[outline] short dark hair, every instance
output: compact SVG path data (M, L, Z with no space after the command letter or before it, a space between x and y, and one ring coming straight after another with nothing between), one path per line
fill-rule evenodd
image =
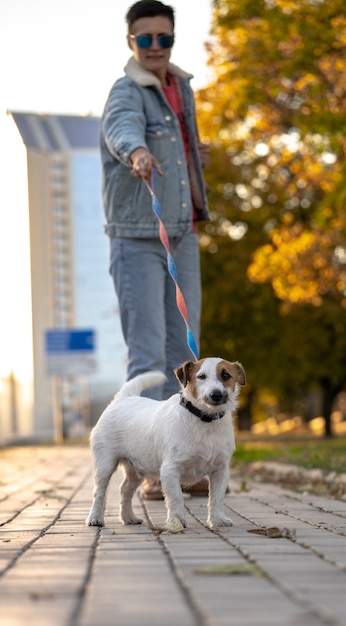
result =
M175 22L174 15L174 10L172 6L166 5L161 2L157 0L140 0L130 7L126 15L126 21L129 28L131 27L134 22L141 18L146 17L150 17L163 16L168 17L172 24L173 30Z

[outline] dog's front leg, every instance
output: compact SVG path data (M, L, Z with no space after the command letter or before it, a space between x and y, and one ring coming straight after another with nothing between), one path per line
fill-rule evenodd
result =
M229 478L229 469L227 464L225 466L213 472L209 476L209 488L208 511L208 518L207 523L209 527L229 526L233 525L233 521L224 514L223 509L223 502Z
M184 499L180 484L180 475L174 465L168 464L164 464L161 468L160 475L162 490L165 498L165 502L167 510L167 523L172 523L177 515L184 528L187 526L185 518L184 503Z

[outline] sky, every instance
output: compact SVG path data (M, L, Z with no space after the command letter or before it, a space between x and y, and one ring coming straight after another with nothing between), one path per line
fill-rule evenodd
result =
M116 78L120 76L130 54L126 41L125 13L132 2L127 0L0 0L0 46L1 70L0 111L15 110L50 113L85 113L100 114L111 86ZM176 41L171 60L196 76L191 84L194 88L203 86L207 79L206 56L204 43L208 38L211 20L211 0L167 0L176 10Z
M25 359L30 358L31 320L24 312L30 309L29 231L26 174L26 152L11 117L5 113L11 111L64 114L86 114L101 115L109 90L116 79L123 74L123 69L131 53L127 46L125 15L132 2L127 0L0 0L0 298L0 392L2 379L12 368L22 379L31 366ZM208 40L211 23L212 0L166 0L176 11L176 40L171 60L193 75L192 86L195 90L207 84L209 73L204 43Z

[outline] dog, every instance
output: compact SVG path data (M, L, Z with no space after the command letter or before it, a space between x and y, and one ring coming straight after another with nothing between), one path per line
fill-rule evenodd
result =
M156 371L144 373L125 383L101 416L91 432L90 440L94 469L94 489L92 506L86 521L87 526L103 526L106 492L111 476L120 464L124 470L124 479L120 487L120 505L119 518L123 524L139 524L143 521L135 515L132 508L133 495L144 478L160 479L167 509L167 523L172 523L176 516L185 528L184 499L181 487L194 484L206 475L209 479L208 516L207 523L208 527L231 526L234 522L223 513L223 501L229 478L229 463L235 448L232 415L237 406L238 387L246 384L246 376L242 364L212 357L196 361L187 361L174 371L182 389L181 393L174 394L167 400L159 401L139 396L143 390L163 383L167 379L162 372Z

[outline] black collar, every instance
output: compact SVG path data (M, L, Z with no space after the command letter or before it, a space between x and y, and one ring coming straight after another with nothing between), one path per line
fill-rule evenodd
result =
M181 395L180 402L181 405L195 415L204 422L210 422L221 419L225 415L225 411L221 411L217 413L213 414L209 414L200 410L196 407L189 401L185 399L183 395Z

